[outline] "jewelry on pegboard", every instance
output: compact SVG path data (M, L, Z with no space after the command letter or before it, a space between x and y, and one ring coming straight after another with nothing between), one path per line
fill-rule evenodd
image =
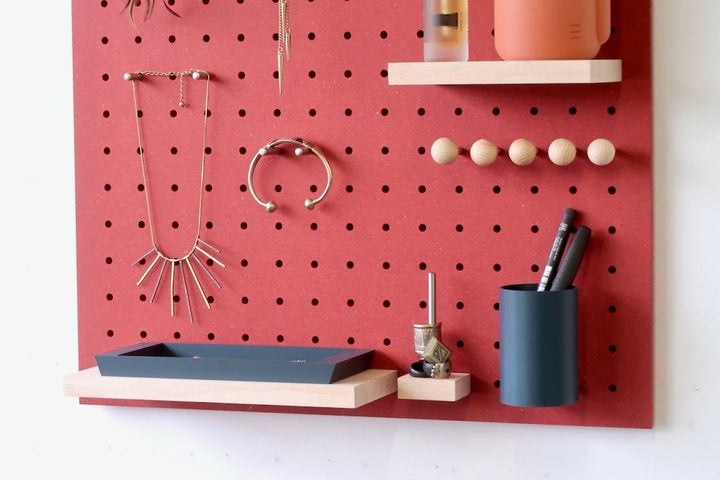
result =
M288 4L288 0L279 0L278 5L279 10L278 41L277 59L278 61L278 72L279 94L282 95L283 91L283 85L284 63L290 60L290 45L291 41L290 26L290 20Z
M198 255L224 268L224 264L215 257L221 251L200 238L202 219L204 183L205 173L210 76L206 70L190 69L177 72L146 71L125 73L124 80L131 81L138 139L138 150L143 178L149 229L152 243L152 248L132 264L133 266L143 263L154 254L154 258L137 283L139 287L160 263L160 271L155 283L150 299L151 304L154 301L168 266L170 267L170 306L171 316L175 316L175 283L176 269L179 270L183 290L186 300L188 312L191 323L195 323L190 298L190 291L185 270L189 271L191 277L206 306L210 310L210 305L193 262L195 262L202 272L220 289L221 285L206 266ZM178 78L179 82L179 107L186 107L183 80L186 75L196 80L206 79L205 98L203 118L202 152L200 166L200 190L198 202L197 228L193 245L184 256L173 257L164 253L158 244L151 202L150 187L141 126L136 81L152 76Z
M325 155L316 147L310 143L298 138L283 137L270 141L264 146L260 148L250 163L248 174L248 187L251 194L257 203L265 208L269 213L274 212L277 208L277 204L271 200L266 202L260 199L256 192L253 183L253 178L256 167L260 159L267 155L280 154L283 150L277 146L283 144L291 144L295 145L294 154L299 157L309 153L313 154L321 160L325 168L327 175L327 184L320 196L315 199L307 198L304 203L305 208L311 210L327 196L332 182L332 169Z

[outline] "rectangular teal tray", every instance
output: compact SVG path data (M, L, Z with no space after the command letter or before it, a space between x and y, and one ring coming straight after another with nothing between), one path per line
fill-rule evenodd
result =
M330 384L369 369L375 352L370 349L351 349L337 348L261 346L183 343L154 343L146 342L95 355L101 375L110 376L172 378L250 381L269 382Z

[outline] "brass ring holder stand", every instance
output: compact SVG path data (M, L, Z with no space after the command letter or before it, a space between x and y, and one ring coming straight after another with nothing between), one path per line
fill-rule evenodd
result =
M308 153L312 153L322 161L327 174L327 184L320 196L314 199L308 197L304 203L305 208L311 210L327 196L332 182L332 171L329 162L323 153L316 147L310 143L298 138L283 137L271 141L258 150L251 162L248 173L248 187L251 194L257 203L265 208L269 213L273 212L277 209L277 205L273 200L265 201L260 199L253 185L253 176L258 163L264 156L281 153L282 149L277 145L288 144L295 145L294 154L297 156L302 156Z

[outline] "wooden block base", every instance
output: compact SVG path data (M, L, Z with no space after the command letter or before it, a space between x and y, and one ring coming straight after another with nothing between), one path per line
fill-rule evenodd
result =
M397 388L397 371L370 369L331 384L320 384L203 380L101 376L98 367L93 367L64 377L64 391L65 395L92 398L236 404L339 408L357 408L395 392Z
M407 374L398 378L397 383L398 399L445 401L456 401L469 395L470 391L470 374L466 373L452 373L450 377L446 379L418 378Z

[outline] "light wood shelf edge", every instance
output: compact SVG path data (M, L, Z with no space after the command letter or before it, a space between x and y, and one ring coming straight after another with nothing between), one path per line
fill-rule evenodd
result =
M622 78L622 61L618 59L597 59L593 60L549 60L527 61L486 61L464 62L397 62L388 64L388 85L460 85L535 84L571 84L620 82Z
M357 408L393 393L397 391L397 372L393 370L370 369L332 384L318 384L234 381L102 376L96 367L65 375L63 385L65 395L89 398L123 400L140 400L186 402L308 407L345 408Z

